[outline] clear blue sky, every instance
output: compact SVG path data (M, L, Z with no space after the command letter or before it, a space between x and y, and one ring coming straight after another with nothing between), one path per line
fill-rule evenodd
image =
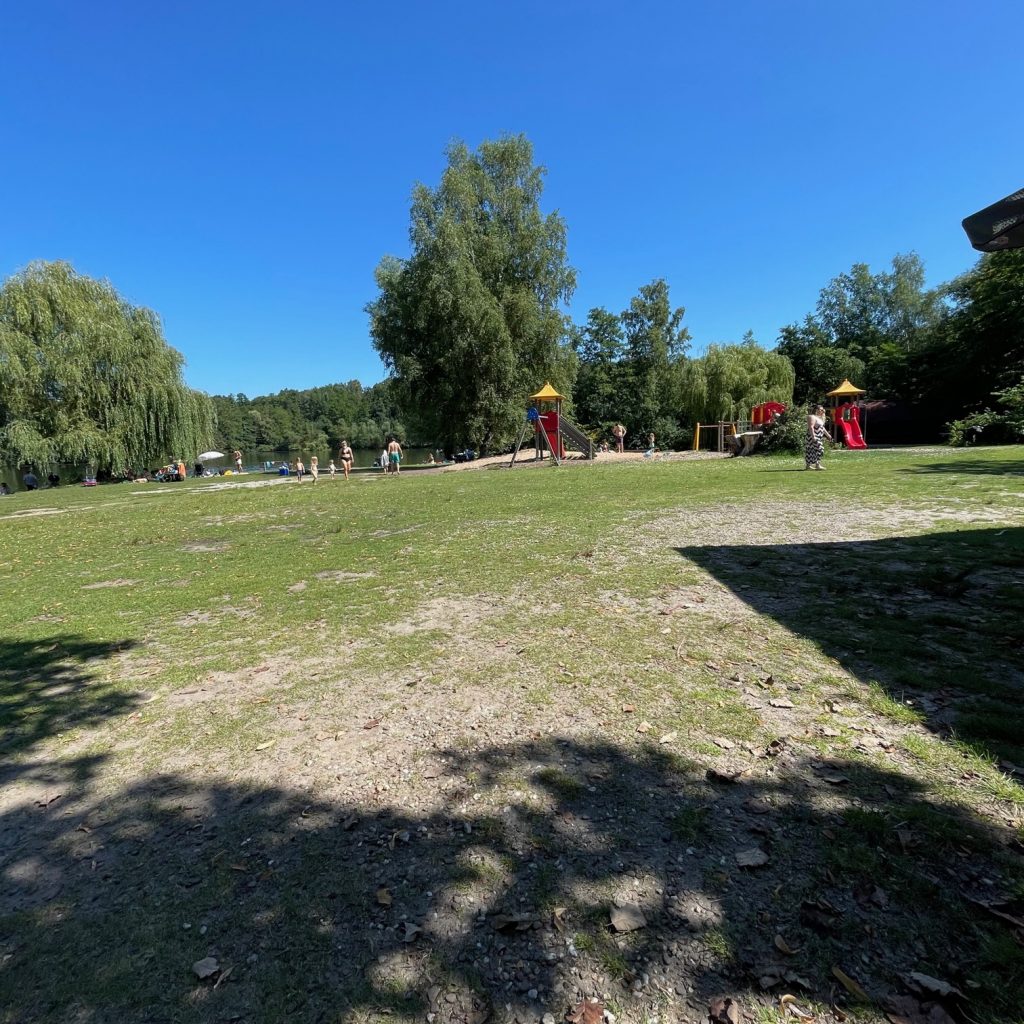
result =
M545 205L564 214L579 285L570 311L580 321L594 304L620 311L643 282L665 276L699 349L714 341L738 340L746 328L771 345L780 326L806 314L826 280L860 260L880 269L896 251L919 251L933 284L965 270L975 259L958 224L962 217L1024 185L1024 135L1020 131L1022 4L1019 0L704 0L700 2L407 2L375 5L332 2L40 2L6 5L0 49L1 276L35 259L69 259L81 272L108 277L127 298L161 313L169 341L186 355L188 382L207 391L259 393L357 378L371 384L384 374L369 341L364 305L374 294L373 269L383 253L406 254L409 196L414 181L437 182L447 141L456 136L473 145L504 132L526 132L549 173Z

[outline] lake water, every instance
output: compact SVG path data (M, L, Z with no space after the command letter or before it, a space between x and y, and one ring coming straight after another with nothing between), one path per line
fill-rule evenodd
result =
M300 455L308 471L311 456L316 454L323 474L333 456L340 474L341 470L337 454L327 450L283 453L271 451L254 450L243 454L243 467L250 472L260 472L267 461L276 468L285 460L293 467L296 460ZM430 448L404 448L403 465L413 466L425 463L430 455ZM0 481L7 483L14 490L24 490L20 472L14 467L0 465ZM380 455L382 450L367 450L353 449L355 468L369 468ZM55 470L65 483L83 477L85 466L61 465ZM233 463L229 452L223 458L206 461L203 466L215 472L222 468L233 469ZM45 488L48 469L36 471L41 483ZM190 475L195 461L186 464ZM440 452L435 452L435 458L441 459Z

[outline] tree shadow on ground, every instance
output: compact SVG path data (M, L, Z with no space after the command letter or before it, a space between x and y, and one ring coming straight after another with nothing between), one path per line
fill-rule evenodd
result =
M704 568L753 608L816 643L821 650L870 687L856 690L877 712L900 721L917 718L938 735L964 743L983 756L1002 760L1011 772L1024 765L1024 646L1021 641L1024 612L1024 527L960 530L878 540L774 545L727 545L678 548L680 554ZM821 533L827 536L828 522L821 523Z
M729 993L753 1016L782 992L844 1006L851 998L831 971L837 966L879 1000L898 996L921 1008L902 981L910 970L976 986L997 1017L1024 980L1024 960L1004 924L970 901L1004 896L998 859L1012 836L900 774L851 762L821 762L796 740L749 752L710 776L656 744L629 751L610 743L549 738L513 745L429 752L413 768L421 803L349 802L284 787L159 776L102 795L86 785L55 803L10 807L0 820L4 848L0 874L0 1020L45 1022L425 1020L438 1022L539 1021L547 1011L559 1018L583 997L598 997L624 1020L705 1020L709 998ZM608 923L616 901L643 915L643 926L617 935ZM198 981L192 966L211 956L211 977ZM857 1020L881 1019L869 1008Z
M934 463L924 463L898 470L902 473L913 474L936 474L941 473L1024 476L1024 458L994 460L961 458L950 462Z
M55 635L39 641L0 640L0 784L8 782L22 771L23 765L15 759L46 739L74 728L97 725L110 718L127 714L138 706L143 696L101 678L101 669L109 659L136 646L135 641L96 642L72 635Z

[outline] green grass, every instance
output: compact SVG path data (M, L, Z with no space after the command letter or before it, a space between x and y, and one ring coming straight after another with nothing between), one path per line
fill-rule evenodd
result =
M797 946L799 902L764 895L790 892L790 865L809 892L884 876L889 920L869 908L843 923L845 942L869 925L881 953L962 963L998 1015L1021 972L999 926L937 893L932 879L974 857L994 896L1011 893L1024 787L1000 761L1024 764L1021 706L1024 537L1018 480L1024 449L831 454L828 474L801 473L795 458L615 464L511 472L483 471L219 490L210 486L66 488L0 499L0 836L0 1022L165 1019L422 1019L428 976L402 973L426 949L439 977L485 978L474 915L521 908L589 907L575 942L586 965L621 980L635 956L659 962L665 918L620 943L608 930L607 903L633 869L665 886L675 871L721 904L723 922L700 937L726 970L739 959L767 963L773 930L750 916L769 904ZM217 990L190 975L191 964L211 952L233 972ZM750 798L770 802L766 836L748 836L739 805ZM735 848L765 841L773 860L755 873L734 868ZM816 963L840 957L839 940L814 935ZM732 785L704 777L710 768L745 771ZM404 942L404 921L422 923L430 934ZM758 756L780 735L787 740L779 759ZM884 982L884 955L862 972ZM374 901L381 883L392 891L392 906ZM537 942L533 930L505 941Z

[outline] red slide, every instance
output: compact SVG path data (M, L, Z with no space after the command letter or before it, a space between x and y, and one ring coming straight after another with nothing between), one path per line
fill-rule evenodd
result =
M848 420L840 419L839 424L843 434L844 442L847 448L854 449L863 449L867 447L862 434L859 423L856 419L852 419Z

